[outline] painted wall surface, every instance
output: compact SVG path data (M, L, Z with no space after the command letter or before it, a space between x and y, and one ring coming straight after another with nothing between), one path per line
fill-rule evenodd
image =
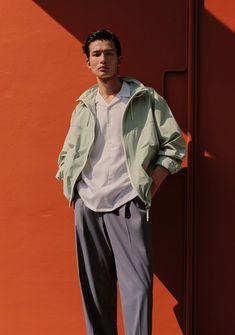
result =
M8 335L85 334L82 306L77 276L75 253L73 223L73 214L62 194L62 186L55 178L57 158L69 125L70 118L77 97L95 81L87 69L81 49L82 42L89 32L104 26L111 28L120 36L124 51L121 74L135 76L147 85L154 87L163 94L163 74L165 70L185 68L186 38L186 13L185 2L181 0L174 4L170 1L160 1L161 15L157 12L158 8L155 1L150 2L148 7L144 4L120 2L115 10L112 2L105 2L105 10L95 1L89 3L72 1L66 4L62 1L24 1L11 0L0 4L1 40L0 68L1 76L1 110L0 119L2 127L0 135L2 158L1 162L0 197L1 204L0 221L0 243L1 247L0 262L1 267L0 334ZM154 205L155 249L156 255L154 295L154 333L165 334L182 334L184 327L184 236L185 188L183 174L167 181ZM185 132L186 126L185 80L182 76L182 87L176 92L185 98L178 100L170 87L176 78L169 75L166 79L167 97L174 108L174 113ZM165 203L169 196L169 190L173 187L180 196L164 221L156 214ZM119 303L119 332L123 334L120 307Z
M58 153L68 125L71 111L74 106L74 100L85 87L92 82L83 62L78 61L82 56L80 43L32 1L6 1L0 3L1 45L0 61L1 85L0 120L1 127L0 138L1 147L0 216L0 244L1 248L0 259L0 334L8 335L33 334L84 334L79 288L77 284L73 238L72 214L61 194L61 186L54 178Z
M88 87L95 82L87 67L80 46L88 33L101 27L108 27L117 33L122 41L124 52L120 74L136 77L166 97L184 133L188 135L187 14L188 0L149 1L147 7L145 3L120 1L118 6L111 1L94 2L52 0L48 1L11 0L0 3L1 44L0 63L0 123L2 127L0 134L1 152L0 205L0 335L49 335L85 334L81 297L78 283L74 241L73 214L62 194L62 186L55 178L57 158L69 125L70 116L76 104L75 99ZM197 114L195 120L195 177L195 216L194 293L194 335L232 335L234 328L233 310L235 273L233 269L234 241L234 182L233 173L235 166L233 130L234 56L234 6L232 0L199 1L198 62L197 72L198 86ZM177 175L167 178L154 201L152 214L155 262L153 335L185 335L185 309L187 212L186 163L184 170ZM118 314L120 334L123 334L120 304ZM166 205L173 196L174 200L170 208Z
M196 195L197 195L196 239L195 298L196 312L195 316L197 335L218 335L222 334L233 335L235 327L234 308L235 292L234 288L235 278L234 260L235 250L235 216L234 212L235 186L234 176L235 166L234 114L235 70L234 62L235 56L235 2L230 0L221 1L208 0L200 2L199 15L198 56L198 106L197 127L198 141L197 155Z

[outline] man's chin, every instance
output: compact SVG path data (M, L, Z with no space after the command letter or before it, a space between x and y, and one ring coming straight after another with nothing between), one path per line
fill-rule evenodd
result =
M113 75L102 73L104 74L100 74L96 77L101 80L109 80L116 77L118 75L116 74L111 74Z

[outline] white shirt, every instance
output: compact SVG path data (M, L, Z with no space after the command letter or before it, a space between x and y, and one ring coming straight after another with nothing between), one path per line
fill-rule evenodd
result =
M78 182L77 187L80 196L87 207L94 211L100 212L111 211L115 209L137 196L137 192L133 188L131 184L127 168L125 154L122 141L122 120L124 112L130 96L130 88L128 84L123 82L121 89L112 100L109 104L103 99L98 90L96 101L97 118L96 133L96 137L93 145L86 165L82 173L82 179Z

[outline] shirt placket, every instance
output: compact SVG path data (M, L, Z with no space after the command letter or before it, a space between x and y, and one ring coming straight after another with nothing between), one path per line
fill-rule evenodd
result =
M111 106L107 106L107 134L106 143L107 147L108 161L108 170L107 183L110 184L111 184L112 180L111 166L112 162L111 158L112 156L112 123L110 115L111 109L112 108Z

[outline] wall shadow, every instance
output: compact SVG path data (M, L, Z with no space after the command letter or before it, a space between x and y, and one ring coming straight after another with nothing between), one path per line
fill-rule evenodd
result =
M235 184L233 176L235 168L234 141L234 104L233 100L235 71L234 66L235 52L234 33L204 9L203 1L199 1L198 84L197 145L196 195L197 201L196 233L195 298L195 317L196 334L205 335L233 334L235 327L233 311L235 272L234 268L235 240L234 194ZM166 69L185 68L185 1L149 1L147 7L144 2L138 3L120 1L116 3L105 1L101 3L70 0L67 4L63 0L52 1L35 0L34 2L44 10L82 43L88 33L102 27L107 27L115 31L122 41L124 52L124 60L121 69L121 74L137 77L146 84L154 87L162 94L162 74ZM185 282L186 204L186 172L182 171L178 175L170 177L162 186L154 202L152 213L153 220L155 261L154 270L156 275L178 302L174 311L183 333L185 333ZM179 111L173 102L172 108L183 129L187 134L187 110ZM177 101L177 95L171 92L170 100ZM205 157L205 150L211 155L212 159Z
M174 307L174 312L183 335L185 332L185 304L186 270L185 266L186 260L186 217L187 213L186 188L186 180L185 176L186 172L184 170L173 176L169 176L159 190L153 201L151 220L153 231L153 250L155 262L154 265L154 273L161 281L167 289L174 297L177 301L177 303Z
M235 70L234 64L235 54L235 33L226 26L204 8L204 2L200 0L199 22L198 79L198 115L197 119L198 129L198 148L197 155L198 159L196 175L197 197L196 256L196 324L197 334L204 335L212 334L216 335L225 334L234 334L235 325L234 310L235 291L234 287L235 279L234 257L235 253L235 217L234 210L235 188L234 174L235 168L235 148L234 130L235 116L234 112ZM224 5L229 8L231 1L227 1Z
M138 2L121 0L117 3L110 1L97 2L93 0L89 1L83 1L71 0L67 3L62 0L34 0L34 2L44 10L69 32L81 42L83 42L89 32L94 31L100 28L109 28L114 31L120 38L122 42L124 60L120 71L126 75L137 76L147 84L157 87L161 92L162 88L162 74L165 69L174 68L181 68L185 66L185 23L186 19L185 6L185 0L180 0L173 2L169 0L161 1L156 1L152 0L148 1L148 6L143 2Z
M235 52L234 33L204 9L203 1L199 1L200 5L199 14L198 92L197 139L196 200L197 199L195 237L196 241L195 290L195 319L197 335L209 335L234 334L235 319L233 314L235 273L234 267L235 241L234 193L235 185L233 176L235 168L234 137L234 80L235 76L234 67ZM110 1L97 2L50 0L35 0L34 3L38 5L77 39L82 42L89 32L101 27L108 27L117 33L123 42L124 58L121 74L136 76L145 83L154 87L162 94L162 74L167 68L185 68L185 1L149 1L147 7L145 2L133 5L122 0L117 3ZM156 257L154 269L156 275L178 302L175 311L178 322L184 332L184 313L185 309L184 298L186 215L186 185L185 170L178 175L169 177L154 200L152 213L154 228L154 253ZM172 108L184 131L186 132L187 111L181 111L174 108L178 96L174 94ZM212 158L205 158L206 150ZM172 101L172 94L168 97Z
M161 94L163 93L163 74L165 70L186 68L186 0L180 0L173 2L169 0L162 1L150 0L147 5L143 2L128 2L121 0L117 4L110 1L97 2L93 1L79 1L72 0L68 2L53 0L47 1L35 0L33 1L75 37L78 41L83 42L89 32L105 27L110 28L119 36L123 47L123 62L120 70L122 75L137 77L147 85L152 86ZM182 332L185 333L185 246L186 218L186 185L185 170L179 174L168 178L154 201L151 212L153 229L154 273L162 283L177 301L174 311ZM183 84L177 80L167 79L170 84L167 90L167 99L184 132L187 133L187 79L184 74ZM180 100L178 95L180 90L182 95ZM177 90L171 89L177 84Z

